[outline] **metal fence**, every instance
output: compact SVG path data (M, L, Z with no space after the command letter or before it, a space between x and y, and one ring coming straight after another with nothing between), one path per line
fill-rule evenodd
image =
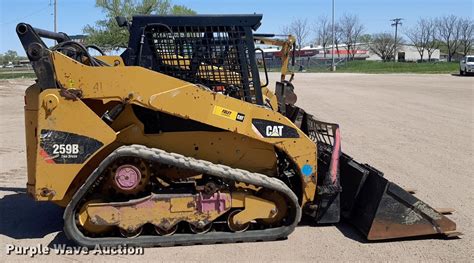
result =
M324 58L308 57L295 57L295 64L293 67L293 71L314 70L324 71L325 69L330 70L332 62L331 57ZM267 68L272 71L280 70L282 63L280 58L266 58L265 61ZM347 57L341 57L335 57L335 62L336 66L345 65L347 62Z

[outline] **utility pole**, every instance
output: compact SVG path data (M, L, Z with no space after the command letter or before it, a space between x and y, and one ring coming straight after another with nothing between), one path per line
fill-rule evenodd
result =
M331 69L332 71L336 71L335 60L334 54L335 36L335 0L332 0L332 46L331 50L332 54L332 60Z
M390 25L393 26L395 26L395 35L394 52L394 62L396 62L397 43L398 39L397 32L398 34L398 25L402 25L401 20L403 20L403 18L395 18L390 21L394 22Z

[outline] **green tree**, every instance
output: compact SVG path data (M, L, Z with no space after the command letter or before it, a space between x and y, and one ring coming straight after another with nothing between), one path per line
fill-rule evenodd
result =
M194 15L197 13L191 9L186 7L182 5L174 5L173 7L172 5L171 12L169 13L176 15Z
M2 59L2 64L6 65L7 64L10 62L14 63L14 62L18 60L18 56L17 52L12 50L9 50L3 54Z
M100 7L105 14L105 19L96 21L95 25L86 25L83 30L88 36L85 43L98 45L105 50L115 50L127 47L129 33L126 28L120 28L115 21L115 16L122 16L129 19L134 15L164 15L168 14L181 15L193 15L197 13L193 10L181 5L173 5L170 0L144 0L140 1L134 0L96 0L96 7Z

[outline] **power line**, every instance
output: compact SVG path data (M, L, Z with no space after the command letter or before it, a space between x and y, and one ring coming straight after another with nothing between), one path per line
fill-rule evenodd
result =
M29 14L22 17L17 18L4 23L0 24L2 26L18 22L21 20L34 16L45 10L50 8L50 4L48 4L48 6L37 10Z
M393 57L394 61L396 61L397 43L398 38L397 37L398 29L398 25L402 25L402 22L403 18L395 18L390 21L394 22L390 25L393 26L395 26L395 38L394 49L394 53Z
M57 0L54 0L54 32L57 32Z

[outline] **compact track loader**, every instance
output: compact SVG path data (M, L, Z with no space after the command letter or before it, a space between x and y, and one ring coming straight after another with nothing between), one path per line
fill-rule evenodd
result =
M295 89L291 83L293 75L288 69L294 47L294 37L279 39L272 35L252 34L260 25L262 15L201 15L197 16L134 16L132 21L117 17L118 25L129 28L130 36L128 47L121 56L91 56L88 49L96 46L85 47L65 34L50 32L21 23L15 28L37 76L37 82L26 90L25 109L28 173L27 192L39 201L52 201L64 207L64 230L67 237L84 246L105 245L164 246L275 240L286 238L293 231L303 216L318 224L338 223L343 219L356 226L370 240L378 240L439 234L446 236L458 235L454 222L387 179L376 168L357 162L341 151L340 127L336 124L323 122L295 105L296 99ZM269 89L263 50L255 48L255 42L281 45L282 75L273 92ZM49 49L41 38L55 39L58 44ZM261 82L257 60L262 63L265 79Z

